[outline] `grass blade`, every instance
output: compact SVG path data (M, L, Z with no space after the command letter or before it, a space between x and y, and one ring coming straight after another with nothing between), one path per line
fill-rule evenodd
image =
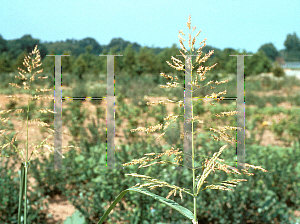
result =
M131 188L130 188L121 192L116 199L107 210L101 218L98 224L102 224L109 214L110 212L116 205L127 192L132 191L144 194L149 196L171 207L179 212L186 217L191 220L193 220L194 216L192 212L184 207L183 207L174 201L169 199L167 199L158 195L154 194L150 192L145 189Z

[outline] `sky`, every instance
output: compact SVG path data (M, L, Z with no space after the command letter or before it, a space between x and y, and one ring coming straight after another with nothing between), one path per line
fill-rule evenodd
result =
M277 50L284 49L284 42L288 34L296 33L300 39L300 0L192 0L188 1L176 0L83 0L33 0L29 1L19 0L12 1L0 0L0 33L5 40L19 39L24 35L29 34L34 38L49 42L62 41L69 39L75 39L79 40L89 37L93 38L101 45L108 45L112 39L122 37L125 41L136 42L142 46L155 47L170 47L175 44L180 48L178 30L182 30L186 35L184 45L188 47L188 32L187 23L189 15L191 15L191 27L196 26L196 30L190 35L195 36L201 29L201 34L197 37L195 48L198 49L200 42L207 38L206 44L220 49L229 48L255 53L264 44L273 43Z

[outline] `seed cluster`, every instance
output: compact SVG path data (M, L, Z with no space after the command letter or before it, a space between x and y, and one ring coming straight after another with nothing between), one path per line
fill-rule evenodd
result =
M206 179L211 172L218 170L226 172L226 173L241 174L238 169L222 163L225 161L218 158L227 146L228 145L223 145L218 152L214 153L212 158L206 160L202 164L202 172L196 178L197 186L192 194L184 189L155 179L151 179L151 177L137 174L125 174L136 177L140 177L148 183L142 184L138 183L135 187L148 187L152 189L165 186L173 188L166 198L169 198L172 194L176 195L176 191L179 190L181 199L182 197L181 192L184 192L196 198L204 183L207 183ZM179 165L182 165L178 163L182 160L183 151L176 150L173 147L165 152L157 154L153 152L145 154L146 157L132 160L132 162L123 164L125 166L137 164L141 164L138 168L151 166L157 164L162 164L169 163ZM175 122L180 115L175 115L171 114L164 118L166 124L160 124L146 128L140 127L131 130L131 132L138 131L153 132L159 130L165 131L172 122ZM223 140L229 143L237 142L225 131L229 130L235 130L239 127L234 127L226 126L222 127L218 126L218 130L214 128L210 128L210 131L220 134L220 137L211 135L215 140L219 141ZM228 187L235 187L239 182L248 181L245 179L232 179L234 180L224 181L219 185L211 184L201 190L210 189L217 189L229 191L233 191ZM188 84L197 88L201 88L198 82L198 76L201 82L206 79L205 74L217 65L217 62L213 65L207 67L199 66L195 73L197 73L196 78L189 83ZM183 31L179 30L179 41L181 48L180 54L189 62L188 64L191 68L191 72L195 67L191 63L191 59L183 43L185 40L180 34L185 35ZM173 81L160 86L162 88L178 88L182 83L175 82L179 79L161 72L160 75L169 80ZM213 50L201 58L202 48L207 45L205 44L206 38L199 44L201 45L204 41L204 45L199 47L197 51L198 54L195 61L199 64L207 61L207 60L214 52ZM185 70L186 67L182 61L172 56L173 65L167 60L167 64L178 71ZM176 102L168 99L167 102L162 100L154 102L147 102L147 105L165 105L169 103L176 103L180 107L184 106L183 101ZM203 98L211 98L219 101L225 98L219 96L227 93L226 89L222 92L209 94ZM252 173L248 173L248 168L259 169L266 173L268 171L258 166L250 165L246 163L242 172L247 175L253 175ZM175 155L175 163L167 161L157 161L149 164L147 163L160 158L164 155L168 156ZM220 82L216 81L210 81L205 85L202 88L210 85L211 89L216 88L212 84L218 85L230 81L228 79ZM221 115L217 114L214 116L218 117L231 116L237 115L237 111L231 111L229 112L221 112ZM193 122L205 123L197 116L192 116L186 120L186 123ZM189 38L190 56L194 50L195 36L192 41L191 34L189 34ZM189 31L191 28L191 18L190 15L187 24ZM186 133L182 133L179 138L183 139ZM161 138L166 134L163 132L157 139ZM198 89L190 88L192 93ZM198 222L193 219L193 223L195 224ZM149 156L156 156L153 158L147 157ZM196 36L200 34L201 30L200 30ZM197 28L193 27L193 31ZM195 170L193 168L193 176Z

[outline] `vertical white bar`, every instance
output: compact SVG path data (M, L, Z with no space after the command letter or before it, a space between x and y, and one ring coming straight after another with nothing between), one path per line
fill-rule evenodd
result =
M54 167L46 167L46 169L63 169L67 168L69 169L71 167L62 167L62 98L61 77L62 71L61 60L61 56L71 56L69 55L45 55L48 56L55 56L55 76L54 97L54 113L55 111L54 118L54 132L55 130L54 137Z
M254 56L252 55L229 55L232 56L237 56L237 113L238 111L237 118L237 153L236 151L237 159L237 168L240 169L244 169L245 167L245 100L244 71L244 57L247 56ZM244 96L243 98L240 96Z
M115 148L114 140L115 132L115 112L114 108L115 104L115 100L114 75L114 56L124 56L122 55L98 55L101 56L107 56L107 116L106 120L107 136L107 162L108 166L106 167L102 167L99 169L121 169L124 167L116 167L115 164L115 158L114 154Z

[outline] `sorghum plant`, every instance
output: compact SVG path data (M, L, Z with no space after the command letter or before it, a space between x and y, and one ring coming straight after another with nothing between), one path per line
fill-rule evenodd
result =
M9 146L12 146L14 150L18 153L21 158L21 168L20 185L19 196L18 219L18 224L19 224L24 220L23 224L26 224L27 210L27 178L30 162L33 158L34 154L36 156L44 152L39 149L45 147L51 152L53 152L54 148L53 144L45 142L54 135L51 134L39 144L35 145L32 142L32 148L29 148L29 143L28 139L29 135L29 124L36 124L46 128L50 132L54 133L55 131L51 129L49 124L43 122L38 118L34 120L30 113L35 112L32 110L30 110L31 101L39 100L52 99L53 101L54 97L52 96L48 96L36 95L32 96L32 90L37 93L51 91L51 89L34 89L33 82L36 78L35 75L42 73L43 69L36 71L37 68L41 66L40 60L41 60L39 51L36 45L34 49L27 57L25 54L25 58L23 64L26 67L27 71L26 71L18 67L20 76L14 76L22 81L23 87L25 91L28 91L27 106L27 111L25 111L27 119L26 120L26 130L21 130L22 132L25 131L26 135L25 149L20 149L13 144L17 141L17 137L20 132L19 130L11 140L6 136L13 131L5 129L0 130L0 136L5 137L7 143L1 146L1 150ZM23 109L11 109L7 110L1 110L0 114L7 114L11 112L15 114L25 113ZM57 113L47 108L41 108L36 112L45 113ZM6 96L15 101L23 97L17 96ZM0 122L6 124L9 119L7 116L5 118L1 118ZM21 212L23 196L24 198L24 215L22 216ZM18 84L14 83L9 83L12 87L21 88ZM44 81L48 77L41 77L41 76L37 78ZM0 155L2 157L9 157L9 155ZM71 147L75 147L73 146L66 146L61 148ZM8 133L4 132L11 131ZM23 122L25 121L21 119ZM31 150L31 154L29 154ZM56 152L60 153L59 151Z
M236 179L224 181L219 184L212 184L204 186L206 179L212 171L220 170L229 174L241 174L238 169L225 164L223 159L219 159L219 157L227 145L222 146L219 151L213 154L212 158L205 157L205 162L202 163L202 170L196 177L196 172L195 161L195 151L192 138L192 155L190 155L192 159L192 168L186 167L192 170L193 180L193 191L161 181L146 175L140 175L136 173L131 174L127 174L135 177L139 177L146 181L144 184L138 184L122 192L103 215L97 224L102 224L110 212L128 191L133 191L145 194L173 208L191 220L194 224L198 223L196 213L197 209L196 198L200 191L207 189L217 189L221 190L232 191L231 187L235 187L240 181L248 181L245 179ZM154 153L147 153L144 157L122 165L124 166L141 164L138 168L151 166L155 164L164 164L169 163L184 166L178 162L183 161L182 157L185 153L177 148L176 151L173 146L171 149L158 154ZM169 66L179 71L185 70L190 65L191 71L195 68L192 64L191 57L186 57L194 53L194 46L196 39L191 37L191 15L186 25L189 29L189 45L190 49L189 54L185 54L180 50L181 55L190 63L184 64L178 58L171 57L175 65L167 61ZM186 208L181 206L173 200L168 199L173 193L175 197L178 191L182 200L182 192L189 194L193 197L194 205L194 213ZM164 118L166 124L160 124L146 128L139 127L130 131L144 131L147 133L162 129L165 130L168 126L182 115L176 115L171 114ZM217 65L215 63L213 66L207 67L200 66L197 70L195 80L193 80L192 72L186 75L191 75L191 82L189 85L201 88L198 82L198 75L201 81L205 80L205 73ZM227 130L234 130L238 127L223 126L225 127L219 127L219 130L212 128L209 129L220 134L220 138L213 135L215 141L222 139L229 143L235 142L234 139L229 139L230 135L224 132ZM141 187L147 187L151 190L158 187L168 187L172 189L169 193L166 198L154 194ZM205 43L197 51L197 56L195 62L199 64L206 61L213 54L213 50L201 58L202 49L205 45L206 39L199 44ZM245 163L244 169L241 169L244 174L249 175L253 175L253 173L248 173L248 168L259 169L266 173L267 171L259 166L255 166ZM177 102L168 99L167 102L162 101L149 103L146 105L154 105L172 103L176 103L180 108L184 105L182 100ZM193 124L196 122L203 123L198 116L193 116L193 109L192 110L192 116L188 119L187 123L191 122L192 130L192 136L194 136ZM165 155L170 156L175 155L174 162L166 161L163 160L149 163L160 158ZM217 94L213 93L209 96L205 96L205 98L214 98L218 101L224 97L217 99L218 95L226 94L226 90ZM173 84L169 83L161 88L175 88L184 83L173 82ZM222 112L222 115L216 114L215 116L220 117L225 115L229 116L236 115L237 111ZM179 35L181 48L185 53L189 53L183 44L184 39ZM178 81L179 78L161 73L165 78ZM209 81L204 87L213 84L218 84L228 82L228 80L219 82ZM184 131L180 137L183 138L188 134ZM159 139L166 133L164 132L157 138ZM182 30L178 32L185 36ZM197 33L196 37L200 34L201 30ZM196 90L191 89L192 93ZM194 26L193 31L197 28ZM193 101L191 106L193 108ZM212 89L216 88L211 86Z

